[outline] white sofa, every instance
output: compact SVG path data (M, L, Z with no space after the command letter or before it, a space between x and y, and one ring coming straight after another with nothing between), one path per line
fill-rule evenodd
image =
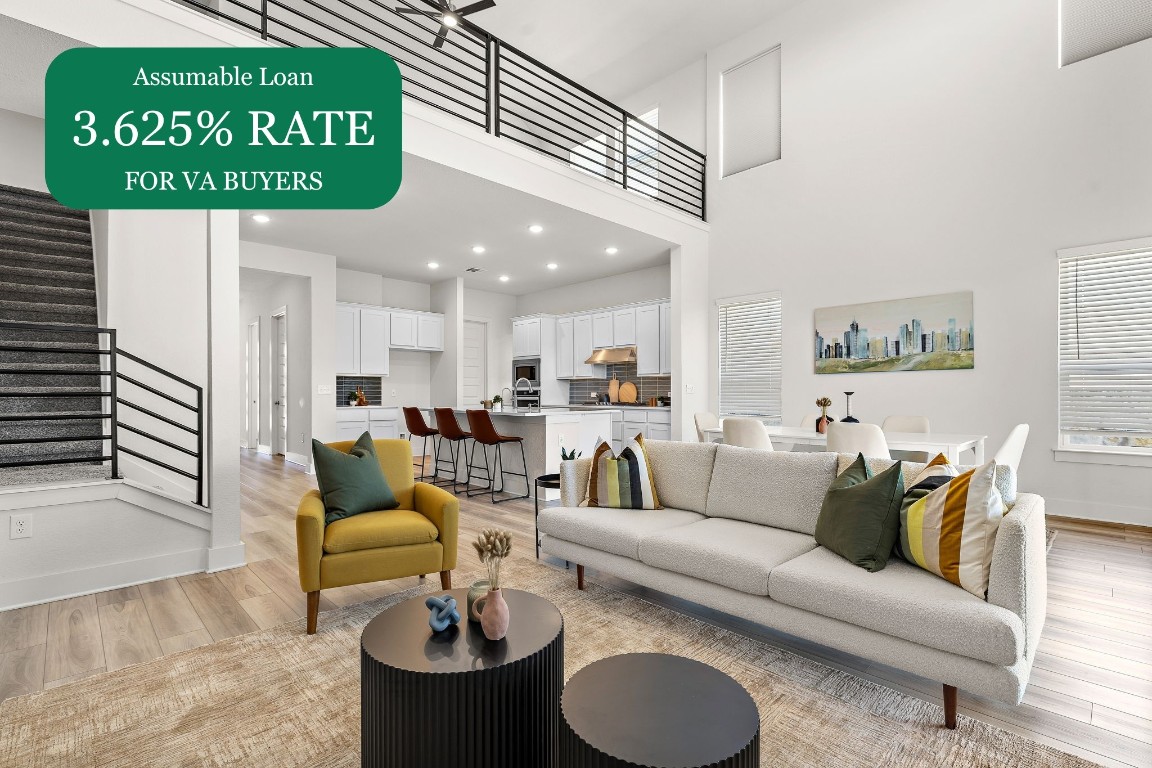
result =
M578 584L582 589L584 566L833 648L943 683L946 726L955 727L956 688L1017 705L1023 696L1045 618L1046 592L1046 548L1043 498L1023 493L999 526L986 601L893 555L885 569L871 574L815 543L814 532L823 497L837 470L837 454L758 451L717 444L650 441L645 443L663 510L647 511L581 507L591 466L589 459L564 462L561 474L561 506L540 510L541 550L578 565ZM905 476L910 477L924 465L906 463Z

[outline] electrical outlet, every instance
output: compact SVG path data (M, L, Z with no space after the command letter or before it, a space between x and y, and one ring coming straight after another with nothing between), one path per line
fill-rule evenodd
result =
M318 384L317 387L317 395L331 395L333 391L331 385Z
M10 518L10 539L28 538L32 536L32 516L29 514L13 515Z
M391 391L391 397L396 398L398 394L397 389L393 388Z
M685 384L685 394L695 394L695 385L689 384Z
M559 437L559 445L562 450L565 446L565 437L563 433L560 433L558 437Z

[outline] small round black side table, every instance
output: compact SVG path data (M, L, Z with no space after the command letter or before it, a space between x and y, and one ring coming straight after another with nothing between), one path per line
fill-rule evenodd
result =
M467 589L448 590L456 599L462 615L461 623L440 634L431 633L423 595L394 605L370 621L363 631L361 646L362 766L401 768L549 766L555 765L560 695L563 685L563 618L555 606L543 598L520 590L502 590L510 612L510 627L503 641L487 641L479 625L463 618Z
M759 768L760 717L754 701L741 685L721 671L694 660L668 654L622 654L592 663L571 677L561 698L560 768L609 768L615 766L658 768L694 766L714 766L718 768Z
M561 486L559 473L552 473L539 476L535 479L535 505L536 531L535 535L536 549L536 558L539 559L540 555L540 549L538 520L540 508L539 503L540 488L551 489L559 489Z

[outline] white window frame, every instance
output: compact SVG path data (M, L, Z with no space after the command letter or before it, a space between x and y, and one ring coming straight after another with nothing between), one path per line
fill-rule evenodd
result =
M1054 460L1062 462L1100 464L1126 466L1152 467L1152 449L1135 448L1126 446L1098 446L1073 444L1061 427L1061 420L1058 409L1056 429L1058 443L1053 450ZM1081 258L1128 252L1152 251L1152 237L1058 250L1057 255L1059 262ZM1059 408L1061 388L1058 361L1057 382L1057 399ZM1059 362L1059 348L1060 338L1058 329L1057 338L1057 359Z
M717 360L717 413L720 418L727 416L747 416L761 418L767 424L778 425L782 423L783 396L783 317L782 296L780 292L767 292L717 299L715 303L718 353ZM723 341L723 326L722 311L725 307L769 301L777 302L777 310L781 316L779 333L775 350L777 369L780 371L775 403L767 402L761 412L726 412L723 407L724 399L724 374L725 352ZM773 404L777 413L771 413Z

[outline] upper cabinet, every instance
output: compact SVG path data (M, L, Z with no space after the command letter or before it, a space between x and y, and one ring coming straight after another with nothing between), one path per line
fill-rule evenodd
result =
M659 305L660 361L660 374L665 375L671 375L672 371L671 340L671 302L664 302Z
M336 336L335 351L335 365L337 374L360 374L360 323L359 310L353 307L337 306L335 320L335 332Z
M415 348L417 339L417 318L414 313L391 313L390 346L394 348Z
M654 305L641 306L633 310L635 337L634 342L636 346L637 360L637 376L658 375L662 372L661 363L661 305Z
M444 316L436 314L422 314L418 316L417 333L417 349L433 351L443 351L444 343Z
M630 307L613 311L613 345L617 347L637 345L636 307Z
M389 311L363 308L360 311L360 374L387 376L389 372Z
M542 322L540 318L521 318L513 321L513 358L541 357L541 328Z
M603 378L607 375L605 365L591 365L584 362L599 348L636 346L638 376L670 375L671 369L669 328L670 302L658 302L577 314L558 318L556 336L557 354L556 377L560 379Z
M604 373L604 367L585 363L595 348L593 341L593 315L587 314L573 317L573 377L580 378L591 378Z
M557 320L556 367L556 378L561 379L567 379L574 376L576 362L575 358L574 331L574 318L566 317Z
M614 338L614 323L612 311L595 312L592 314L593 348L601 348L612 347L615 345Z
M443 351L444 323L443 315L423 312L390 310L390 347L397 349L411 349L425 351Z
M348 304L337 304L335 312L336 342L335 346L336 370L337 375L360 375L389 376L389 350L393 348L426 351L443 351L444 317L439 314Z

